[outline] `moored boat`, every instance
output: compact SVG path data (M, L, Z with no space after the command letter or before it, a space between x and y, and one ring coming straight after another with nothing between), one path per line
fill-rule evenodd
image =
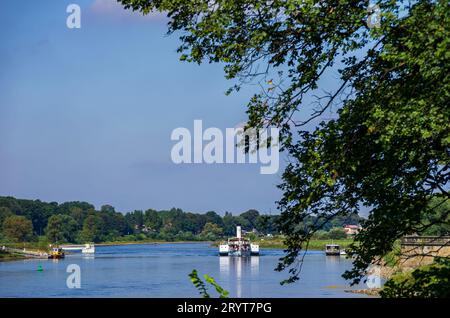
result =
M82 249L82 253L85 254L94 254L95 252L95 247L94 243L87 243Z
M65 257L65 254L62 248L56 247L54 247L48 254L48 258L51 259L61 259Z
M327 244L325 248L325 254L328 256L339 256L341 252L340 250L340 246L337 244Z

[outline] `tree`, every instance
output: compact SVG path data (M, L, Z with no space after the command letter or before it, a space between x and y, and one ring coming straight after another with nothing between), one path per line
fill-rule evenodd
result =
M319 230L315 232L312 238L315 239L322 240L326 239L330 239L330 233L326 231L322 230Z
M109 205L103 205L102 204L101 209L100 211L102 212L111 213L115 213L115 208L113 206Z
M256 229L260 232L264 234L274 234L278 233L277 225L277 221L279 217L279 216L275 215L269 216L271 215L259 215L256 221Z
M52 215L48 220L47 226L45 230L45 233L49 241L54 243L59 242L74 242L76 237L78 224L76 220L72 217L67 215Z
M218 238L222 236L223 232L222 228L220 228L217 224L211 223L207 222L209 223L206 223L201 233L201 237L206 240L210 241L214 241L218 239Z
M236 231L236 223L235 219L232 214L233 213L227 212L225 212L225 214L223 218L224 228L224 234L230 236L230 235L234 235Z
M80 230L83 226L84 218L86 217L87 213L80 208L78 207L72 207L70 208L69 209L69 214L77 223L78 228L80 228Z
M130 213L127 213L125 218L127 222L129 227L134 231L139 233L144 223L144 215L142 211L140 210L136 210Z
M146 211L145 210L144 221L145 226L156 232L160 230L162 226L162 220L157 211L150 209Z
M343 228L339 228L335 227L336 228L332 228L328 233L328 237L331 239L343 239L347 237L346 233Z
M205 223L209 223L208 222L216 224L221 227L225 226L224 225L222 218L222 217L215 212L213 211L208 211L205 215Z
M104 223L100 216L95 214L90 214L92 215L87 216L84 222L82 231L79 234L78 241L81 243L92 242L96 243L102 241L103 227Z
M3 223L3 234L9 239L16 242L23 242L27 241L32 238L33 231L32 222L23 216L18 216L14 215L6 218Z
M1 228L3 223L6 218L13 215L10 209L6 207L0 207L0 228Z
M353 268L344 275L356 284L364 275L368 265L390 251L395 241L406 234L421 231L423 215L433 213L429 204L432 197L437 196L444 200L449 200L450 162L449 52L450 12L447 1L377 1L382 16L379 27L367 22L367 1L311 1L277 0L266 2L252 0L211 2L207 0L192 1L158 0L118 0L126 7L146 14L154 10L165 11L170 19L169 33L179 32L181 60L199 63L206 61L223 63L226 77L237 81L230 91L239 90L244 83L257 83L261 90L252 97L247 106L248 121L245 128L278 127L281 131L281 145L290 158L280 186L283 193L279 203L281 213L279 228L286 236L287 253L278 266L278 270L290 269L291 276L285 282L298 280L301 262L297 262L299 254L314 233L335 217L357 213L364 205L370 214L351 249L354 253ZM322 87L323 79L332 74L339 74L335 87ZM312 215L317 217L311 227L298 227L303 220Z
M423 212L422 221L423 226L421 230L420 228L419 234L430 236L443 236L450 235L450 201L441 198L435 197L430 200L430 202L428 206L428 210Z
M247 220L249 224L250 230L257 227L257 220L259 216L259 212L257 210L251 209L241 214L240 217L241 217Z

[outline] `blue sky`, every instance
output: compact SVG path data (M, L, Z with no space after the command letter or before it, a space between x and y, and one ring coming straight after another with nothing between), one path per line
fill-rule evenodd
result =
M280 173L273 175L260 175L258 165L174 165L169 157L174 142L169 139L172 130L178 127L192 128L194 119L202 119L205 127L233 127L246 120L245 105L255 88L251 87L231 96L225 96L224 91L233 84L225 80L221 66L210 64L198 65L180 62L176 50L179 43L177 36L166 36L166 19L156 14L146 18L126 13L111 0L37 0L3 2L0 15L0 194L22 198L61 202L78 200L93 203L96 207L108 203L123 212L137 209L178 207L188 211L203 212L210 211L240 213L252 207L267 213L276 213L274 202L281 196L275 186L280 182ZM79 4L82 10L81 29L67 29L66 24L66 6L71 3Z

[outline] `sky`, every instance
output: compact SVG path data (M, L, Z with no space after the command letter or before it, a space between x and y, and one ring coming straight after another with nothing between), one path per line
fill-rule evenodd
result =
M275 174L260 174L260 164L174 164L171 159L171 151L176 142L170 139L173 129L184 127L193 130L194 120L201 119L204 127L233 128L246 121L245 105L259 87L250 85L227 97L224 92L235 83L225 80L222 65L205 63L200 65L180 61L176 50L180 42L176 35L167 36L167 19L164 14L153 13L147 16L125 10L114 0L29 0L3 2L0 17L0 195L59 202L84 201L94 204L98 208L107 203L122 212L152 208L160 210L175 207L188 211L202 213L213 210L223 215L226 211L238 214L250 209L256 209L263 213L277 214L276 201L282 196L276 185L280 184L285 158L281 155L279 172ZM77 3L81 9L81 29L69 29L66 25L68 4ZM321 89L337 87L337 72L322 80Z
M198 65L179 61L177 36L167 36L166 17L160 14L143 17L136 13L128 13L112 0L37 0L3 2L0 17L0 195L59 202L72 201L87 201L98 207L107 203L124 212L140 209L169 209L173 207L200 213L212 210L222 214L226 211L238 214L254 207L264 213L277 213L275 201L281 196L276 186L280 181L281 172L271 175L261 175L257 164L185 164L177 165L172 162L170 153L175 142L170 139L171 131L178 127L192 128L195 119L202 119L204 127L233 127L246 120L245 105L253 92L251 87L228 97L223 93L233 84L225 79L221 65L208 64ZM67 7L71 2L81 6L81 29L67 29Z

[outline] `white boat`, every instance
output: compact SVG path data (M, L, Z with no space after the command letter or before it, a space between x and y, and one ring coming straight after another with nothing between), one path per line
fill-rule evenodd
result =
M259 255L259 245L251 243L250 240L242 237L242 231L240 226L237 226L237 235L233 238L229 238L227 242L219 245L219 255L224 256L244 256Z
M335 244L327 244L325 250L325 254L328 256L339 256L341 252L340 247L339 245Z
M90 243L86 244L85 245L82 249L82 253L85 254L95 254L95 245L93 244L88 244Z
M62 245L61 248L65 251L80 251L84 254L95 254L95 244L93 243L86 243L88 244L80 245Z

